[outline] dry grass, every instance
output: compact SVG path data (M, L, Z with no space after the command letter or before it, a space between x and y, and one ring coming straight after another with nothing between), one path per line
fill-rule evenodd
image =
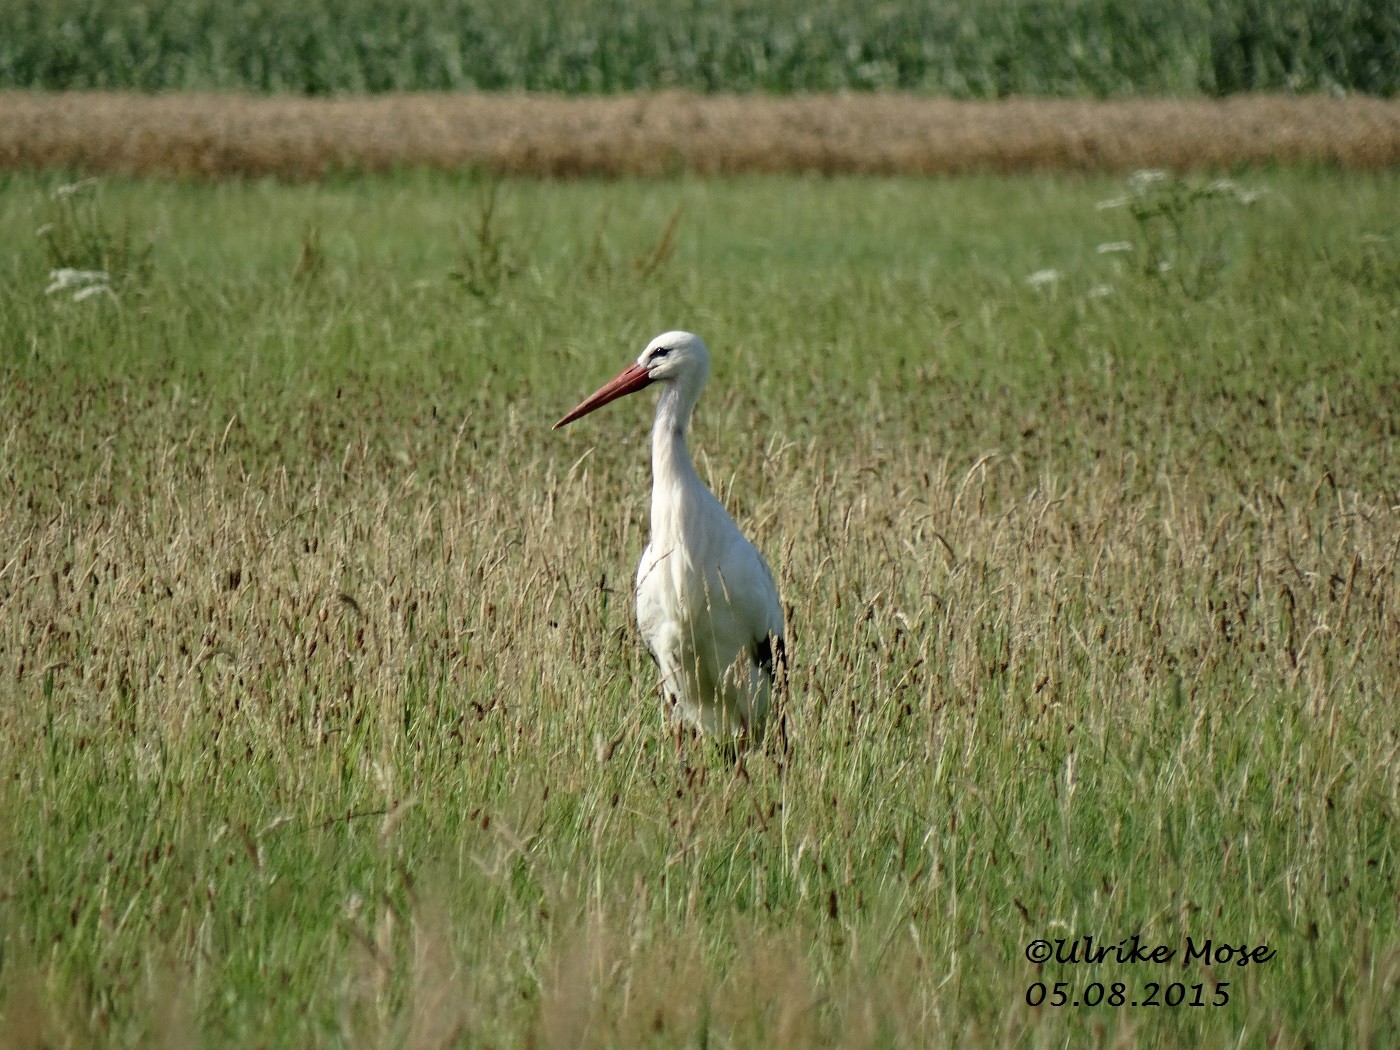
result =
M0 93L0 168L55 168L140 175L272 175L300 179L342 170L380 171L407 165L441 168L476 167L502 174L533 176L651 176L683 171L708 174L799 172L927 175L982 171L1068 170L1119 172L1148 167L1186 170L1275 161L1314 161L1370 170L1400 163L1400 101L1369 98L1246 96L1219 101L1049 101L959 102L900 95L710 97L678 92L605 98L573 98L532 95L416 95L318 100L220 95L56 94Z

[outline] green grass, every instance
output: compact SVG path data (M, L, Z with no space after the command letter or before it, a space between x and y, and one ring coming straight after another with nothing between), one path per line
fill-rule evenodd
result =
M52 176L0 180L0 732L0 1007L11 1042L40 1033L49 1045L1036 1045L1388 1046L1398 1038L1400 651L1400 175L1274 170L1237 173L1239 192L1151 182L1120 208L1121 183L1065 178L504 183L483 233L479 182L418 174L317 184L106 182L57 197ZM707 337L716 363L694 436L698 465L769 557L791 610L790 754L756 753L737 774L705 742L672 740L632 620L630 585L647 526L646 399L624 401L560 434L548 426L659 331L680 324ZM1028 1007L1030 985L1162 984L1229 986L1223 1007ZM1022 953L1033 938L1133 936L1177 949L1173 964L1030 965ZM1181 964L1185 939L1263 945L1278 954L1257 966ZM109 269L108 292L44 291L58 265Z
M477 0L157 0L141 3L94 0L9 0L0 48L0 86L39 88L217 89L304 93L519 89L588 93L683 87L706 91L816 91L898 89L958 97L993 98L1012 94L1085 96L1188 95L1256 91L1344 90L1393 95L1399 85L1400 9L1379 0L906 0L859 6L837 0L812 3L783 0L585 0L500 4Z

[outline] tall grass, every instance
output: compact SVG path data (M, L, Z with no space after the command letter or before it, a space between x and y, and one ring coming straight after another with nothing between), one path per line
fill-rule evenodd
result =
M679 87L708 91L769 92L896 89L957 97L1195 95L1239 92L1341 90L1393 95L1399 85L1400 13L1392 4L1363 0L950 0L855 5L829 0L813 4L782 0L583 0L502 4L473 0L241 0L159 0L141 4L95 0L10 0L0 35L0 87L248 90L312 94L440 90L527 90L591 93Z
M1269 171L1203 193L1154 180L770 180L551 185L405 176L304 186L114 182L85 187L67 237L120 246L143 263L98 297L47 289L54 248L33 233L65 206L51 179L7 176L0 196L0 539L0 1035L74 1043L256 1045L1392 1045L1400 1031L1397 911L1400 457L1395 176ZM646 404L625 402L562 435L548 424L657 331L681 323L703 332L717 357L694 437L700 469L767 553L791 610L790 755L764 751L734 770L711 748L664 732L652 669L635 636L629 583L647 523ZM1227 987L1223 1007L1028 1007L1032 984L1156 981ZM1174 966L1029 964L1028 941L1086 934L1176 946ZM1186 937L1270 946L1267 964L1180 964ZM463 281L487 243L499 259L486 295Z

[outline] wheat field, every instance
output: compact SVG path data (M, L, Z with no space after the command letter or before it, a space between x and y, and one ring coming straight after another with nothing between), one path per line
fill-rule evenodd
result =
M1207 172L1268 163L1319 163L1370 171L1400 165L1400 100L1363 97L1248 95L1223 99L1089 101L1021 98L992 102L960 101L903 94L836 94L780 97L696 94L678 91L572 98L541 94L406 94L336 98L259 97L243 95L0 91L0 170L52 170L189 177L272 176L293 180L421 167L532 177L652 177L681 174L724 175L767 173L914 175L1066 170L1126 174L1144 167Z
M1400 182L1395 173L1269 167L1210 177L718 178L556 183L413 172L303 184L0 176L0 583L0 1035L9 1045L708 1046L1377 1046L1400 1036L1399 812ZM663 329L682 325L706 336L716 363L694 436L698 468L769 557L790 612L789 741L731 764L704 741L670 734L631 616L631 576L646 535L648 405L635 397L558 434L549 424ZM1027 961L1032 941L1132 938L1174 950L1171 963ZM1267 959L1186 958L1188 941L1260 948ZM1062 982L1080 1006L1031 1005ZM1187 1003L1147 1007L1153 983Z

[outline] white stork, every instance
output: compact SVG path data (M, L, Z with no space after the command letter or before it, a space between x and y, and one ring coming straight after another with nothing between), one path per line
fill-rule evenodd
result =
M750 745L760 741L768 719L775 676L784 659L784 616L772 575L759 552L744 536L695 471L685 440L693 411L710 371L709 353L699 336L674 330L653 338L637 360L556 423L555 430L618 398L657 382L662 386L652 433L653 481L650 542L641 559L637 577L637 613L641 634L661 673L664 695L686 721L727 744Z

